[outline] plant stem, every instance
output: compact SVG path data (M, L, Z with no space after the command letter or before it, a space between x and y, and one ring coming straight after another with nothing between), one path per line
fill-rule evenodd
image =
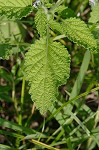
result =
M21 107L20 105L21 109L19 117L19 125L22 125L22 117L23 109L24 99L25 87L25 78L23 77L22 85L21 96Z
M26 127L29 126L30 121L32 117L35 110L35 102L32 106L32 110L30 115L27 120L24 126Z
M25 85L25 78L23 77L22 85L21 96L20 110L20 112L18 118L18 124L21 125L22 125L22 117L23 109L24 99ZM18 137L16 140L16 147L18 148L20 144L20 139Z
M66 46L66 42L62 39L58 39L58 41L61 41L59 42ZM50 29L50 33L53 37L57 37L57 35L51 30Z
M13 78L12 85L12 99L16 113L18 114L17 101L15 95L15 85L14 80Z
M46 144L36 140L32 139L31 142L42 147L52 150L60 150L58 149Z

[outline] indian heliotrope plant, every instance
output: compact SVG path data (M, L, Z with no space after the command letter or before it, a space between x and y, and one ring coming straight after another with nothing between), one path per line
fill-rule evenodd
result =
M37 109L39 109L42 115L43 114L44 114L57 99L58 93L58 87L61 85L66 84L67 79L69 78L70 70L70 56L67 50L66 46L62 45L63 44L58 41L54 41L51 30L52 31L58 35L63 35L73 42L85 48L90 50L92 52L96 52L97 50L97 43L86 24L82 21L80 19L71 17L71 18L62 19L60 16L61 16L62 11L68 8L64 6L61 0L59 0L55 3L53 3L49 0L34 1L32 4L32 0L4 0L0 0L0 14L2 15L6 15L6 17L10 18L21 19L21 18L26 16L34 10L32 9L37 9L35 16L35 20L36 28L38 32L40 38L36 40L34 44L31 44L30 49L26 53L25 57L24 70L24 74L26 79L29 83L30 88L29 92L33 101L36 105Z

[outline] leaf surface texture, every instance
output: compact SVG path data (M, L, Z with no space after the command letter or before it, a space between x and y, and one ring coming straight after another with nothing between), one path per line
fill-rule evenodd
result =
M47 17L43 9L42 8L38 10L35 17L35 22L38 32L42 38L45 34L46 36L47 24Z
M3 16L4 15L11 19L11 18L15 17L13 18L19 19L23 17L27 16L32 9L32 0L0 0L0 15Z
M79 19L75 18L68 18L70 19L65 19L67 20L63 21L62 26L63 30L68 38L75 43L77 43L77 44L82 46L93 51L96 51L97 47L97 45L96 41L91 33L89 29L85 23Z
M45 38L43 38L39 40L34 44L32 45L30 49L27 53L25 59L25 72L26 78L29 82L30 86L30 92L32 99L36 104L36 106L40 111L43 115L45 113L54 102L56 99L58 92L58 86L66 83L67 78L68 79L70 71L70 57L65 47L59 43L55 42L51 42L51 40L48 44Z

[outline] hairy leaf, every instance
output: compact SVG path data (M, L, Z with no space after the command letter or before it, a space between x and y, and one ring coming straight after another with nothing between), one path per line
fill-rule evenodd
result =
M4 15L8 17L9 18L13 18L14 17L18 19L19 19L28 15L32 9L32 0L0 0L0 15L3 16Z
M49 43L45 40L47 39L41 39L38 41L36 41L36 43L32 45L30 49L27 53L25 59L25 74L26 78L29 82L30 86L30 92L32 99L36 104L36 106L40 111L42 114L46 112L56 99L58 91L58 86L66 83L67 78L69 77L70 67L70 57L65 47L59 43L50 41Z
M65 32L66 36L72 41L78 44L79 45L80 45L88 49L95 51L97 49L97 45L96 41L91 33L89 29L85 23L79 19L73 18L68 18L70 19L65 19L67 20L63 21L62 26L64 32L63 33Z
M49 23L50 27L52 30L56 30L61 33L63 32L63 30L59 22L53 21L55 20L50 19Z
M89 20L89 22L94 23L98 22L99 20L99 3L96 4L98 5L95 5L92 9L91 16Z
M36 14L35 18L35 22L38 32L40 35L40 36L44 36L46 34L47 26L47 17L43 9L39 9Z

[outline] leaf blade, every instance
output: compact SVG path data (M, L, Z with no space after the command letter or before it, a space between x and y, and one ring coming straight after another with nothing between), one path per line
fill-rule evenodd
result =
M42 8L38 10L35 17L35 22L38 32L42 38L45 34L46 36L47 24L47 17L43 9Z
M0 0L0 15L2 16L6 16L8 18L12 19L13 17L17 19L21 19L23 17L27 16L32 10L32 0L26 0L28 1L22 0L23 1L17 0L18 1L12 0L4 0L6 1Z
M64 20L62 23L62 27L66 35L69 39L75 43L77 43L79 45L84 47L85 48L90 50L94 52L97 50L97 45L96 41L92 35L89 29L85 23L79 19L75 18L71 18Z
M60 84L65 84L70 72L70 57L64 46L59 43L55 42L50 42L48 46L45 38L38 40L34 45L31 46L30 51L27 52L25 59L25 69L26 79L29 81L30 85L30 92L32 99L36 104L36 106L40 111L43 114L47 111L56 99L56 93L58 93L58 86L62 85ZM34 52L33 50L34 48ZM31 73L30 71L31 69Z

